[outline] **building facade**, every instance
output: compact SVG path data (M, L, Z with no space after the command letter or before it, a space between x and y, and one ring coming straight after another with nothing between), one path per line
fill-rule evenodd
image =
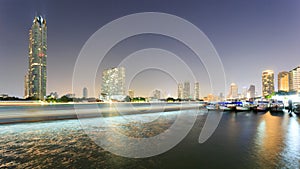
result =
M84 99L88 98L88 90L85 86L83 89L83 97Z
M253 98L255 98L255 85L250 85L250 86L247 92L247 97L248 99Z
M183 99L190 99L191 94L190 96L191 93L190 90L190 82L186 81L185 80L183 87Z
M231 83L229 90L229 92L227 98L234 99L238 98L238 87L235 83Z
M178 89L177 94L178 92L178 97L179 99L183 99L183 84L182 83L178 83Z
M134 98L134 90L130 90L129 89L128 94L130 98Z
M200 98L200 86L199 82L196 82L194 85L194 99L197 100Z
M300 66L299 66L295 68L290 71L289 72L289 90L292 91L298 91L299 93L300 89Z
M29 65L27 74L25 76L25 97L30 97L41 100L45 100L44 99L46 95L47 72L47 61L46 63L47 55L47 28L46 21L43 17L39 16L36 16L33 21L32 27L31 28L29 32Z
M274 74L273 70L266 70L262 72L262 95L265 96L272 94L274 91Z
M125 95L125 68L123 67L116 67L118 68L113 68L104 70L102 74L102 86L101 93L105 95L109 98L114 95Z
M153 98L155 99L159 99L157 100L161 99L161 91L159 90L154 90L153 93Z
M284 72L280 72L278 75L278 91L284 91L288 92L289 90L289 72L283 71Z

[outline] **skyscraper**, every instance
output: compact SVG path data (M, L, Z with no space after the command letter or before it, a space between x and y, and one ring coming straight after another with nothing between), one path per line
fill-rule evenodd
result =
M262 72L262 95L265 96L272 94L274 91L274 74L273 70L266 70Z
M83 97L84 99L88 98L88 90L85 86L83 89Z
M178 97L179 99L183 99L183 84L182 83L178 83Z
M161 91L159 90L154 90L153 93L153 98L156 99L160 99L161 97Z
M278 75L278 91L287 91L285 92L289 91L289 72L283 71L284 72L280 72Z
M199 99L200 95L199 97L200 90L200 86L199 82L196 82L194 86L194 98L195 100Z
M183 98L186 99L190 99L190 82L186 81L184 82L183 91Z
M235 83L231 83L229 91L227 98L236 99L238 96L238 87Z
M46 21L43 17L39 16L36 16L33 21L32 27L29 31L29 63L28 72L25 76L25 97L32 97L41 100L43 100L46 95L47 72L46 66L47 66L46 60L47 58L47 30Z
M248 100L250 98L255 98L255 85L250 85L250 86L247 92L247 96Z
M114 95L125 95L125 68L123 67L116 67L118 68L113 68L104 70L102 76L102 93L109 97L109 98Z
M299 66L295 68L290 71L289 72L289 90L292 91L300 91L300 66Z
M134 98L134 90L130 90L129 89L128 94L130 98Z

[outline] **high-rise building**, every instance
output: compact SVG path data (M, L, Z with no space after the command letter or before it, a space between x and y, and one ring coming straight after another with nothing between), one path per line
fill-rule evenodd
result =
M248 100L250 98L255 98L255 85L250 85L250 86L247 92L247 96Z
M179 99L183 99L183 84L182 83L178 83L178 97Z
M278 91L287 91L285 92L289 91L289 72L283 71L284 72L280 72L278 75Z
M183 87L183 98L186 99L190 99L190 82L186 81L185 80Z
M199 82L196 82L194 86L194 99L197 100L199 99L200 95L199 96L200 90L200 86Z
M238 87L235 83L231 83L229 91L227 98L234 99L238 98Z
M84 99L88 98L88 90L85 86L83 89L83 97Z
M24 90L25 88L24 93L24 98L28 98L29 96L29 83L28 74L27 72L24 78Z
M43 17L39 16L36 16L33 21L32 27L31 28L29 32L29 63L28 72L25 77L26 78L25 83L25 97L32 97L41 100L43 100L46 95L47 72L46 68L47 64L46 62L47 56L47 30L46 21Z
M298 91L299 93L300 89L300 66L299 66L295 68L290 71L289 72L289 90L292 91Z
M134 90L130 90L129 89L128 94L130 98L134 98Z
M104 70L102 76L102 93L109 97L109 98L114 95L125 95L125 68L123 67L116 67L118 68L113 68Z
M241 98L246 98L247 97L247 93L248 91L247 87L244 86L242 89Z
M274 91L274 74L273 70L266 70L262 72L262 95L265 96L272 94Z
M153 98L156 99L160 99L161 97L161 91L159 90L154 90L153 93Z

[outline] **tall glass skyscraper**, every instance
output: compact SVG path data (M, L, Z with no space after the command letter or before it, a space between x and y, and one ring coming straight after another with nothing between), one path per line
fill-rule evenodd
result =
M32 27L29 31L29 63L28 72L25 76L25 84L25 97L30 97L35 98L41 100L43 100L46 95L47 72L46 66L47 52L47 31L46 20L41 16L36 16L33 21Z

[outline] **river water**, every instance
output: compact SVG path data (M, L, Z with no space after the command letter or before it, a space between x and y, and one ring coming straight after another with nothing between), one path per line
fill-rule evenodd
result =
M147 158L128 158L119 156L106 151L95 143L85 132L81 127L82 122L87 123L94 123L96 119L66 120L0 125L0 168L99 168L211 168L300 168L300 118L294 115L290 116L286 113L271 114L270 112L263 113L243 112L224 112L219 125L214 133L205 143L199 144L198 138L205 121L208 113L217 113L204 110L198 110L197 120L188 134L180 143L165 153L155 156ZM150 137L149 132L159 134L160 130L166 130L174 121L179 113L185 113L189 111L181 112L176 111L172 112L158 113L162 116L164 116L163 120L157 120L139 130L135 129L135 133L130 133L130 124L122 124L127 126L127 134L132 134L136 137ZM147 119L158 114L156 113L150 113L146 115L129 115L135 119ZM115 118L115 122L118 122L118 117L106 117L101 120L107 120L110 118ZM120 147L125 146L121 143ZM13 111L11 107L10 112Z

